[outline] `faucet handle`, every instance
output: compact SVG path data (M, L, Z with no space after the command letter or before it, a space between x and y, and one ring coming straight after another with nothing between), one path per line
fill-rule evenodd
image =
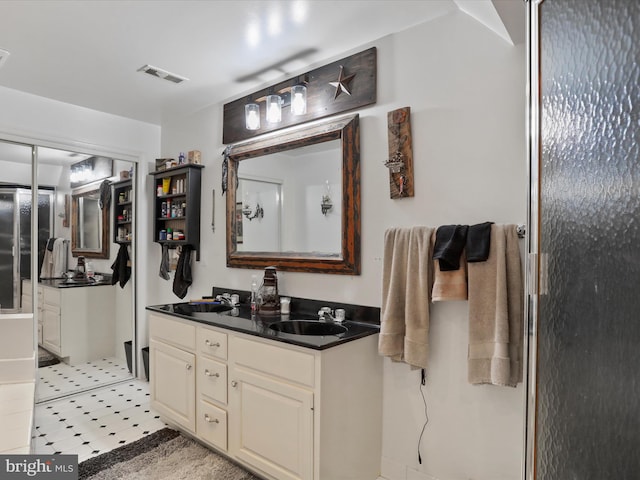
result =
M332 310L330 307L326 307L326 306L319 309L318 314L321 321L323 319L327 316L329 316L329 318L332 318Z

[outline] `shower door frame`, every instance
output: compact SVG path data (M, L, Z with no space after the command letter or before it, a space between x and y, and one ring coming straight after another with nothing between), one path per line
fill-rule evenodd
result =
M541 222L539 204L540 204L541 178L540 174L542 146L540 117L541 113L540 48L540 7L544 0L524 0L527 4L526 13L527 41L527 123L526 127L528 134L527 154L528 174L527 233L525 241L526 260L525 265L525 332L524 345L527 362L525 402L524 457L522 476L523 480L536 480L536 460L537 388L537 361L538 343L537 330L539 310L539 295L543 294L546 287L541 280L545 280L545 257L540 250L540 228Z

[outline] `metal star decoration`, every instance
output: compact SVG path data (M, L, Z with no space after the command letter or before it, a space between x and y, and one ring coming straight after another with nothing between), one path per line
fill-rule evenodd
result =
M339 75L337 81L333 82L329 82L330 85L336 88L335 97L334 95L334 100L343 92L347 94L347 95L351 95L350 88L350 84L354 78L356 74L352 74L348 76L344 76L344 68L341 64Z

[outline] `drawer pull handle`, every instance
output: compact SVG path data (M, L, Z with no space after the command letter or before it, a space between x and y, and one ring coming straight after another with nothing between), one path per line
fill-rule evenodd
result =
M207 339L205 342L206 346L211 347L219 347L222 345L219 342L213 343L209 340Z
M187 370L191 370L192 369L192 365L190 364L186 364L186 368Z
M231 382L231 386L234 387L238 386L237 385L237 383L235 380Z
M220 374L216 372L217 373L212 373L207 369L205 369L205 373L204 371L205 376L216 377L220 377Z
M210 417L208 414L205 414L204 417L206 422L211 423L219 423L219 421L216 417L215 419Z

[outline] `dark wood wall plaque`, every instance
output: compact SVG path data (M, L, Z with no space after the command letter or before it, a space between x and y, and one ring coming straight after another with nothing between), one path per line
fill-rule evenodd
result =
M405 107L389 112L388 113L388 139L389 159L386 164L389 169L390 198L394 199L414 196L414 182L411 125L410 122L410 107Z
M376 102L377 78L377 66L376 47L366 50L294 77L224 105L223 116L223 143L228 144L251 138L266 133L362 107ZM265 116L266 109L264 100L268 94L277 94L286 97L291 87L306 81L307 91L307 114L297 116L291 115L289 106L282 107L282 121L276 124L267 123ZM247 130L245 124L245 105L254 102L260 104L260 128L256 130Z

